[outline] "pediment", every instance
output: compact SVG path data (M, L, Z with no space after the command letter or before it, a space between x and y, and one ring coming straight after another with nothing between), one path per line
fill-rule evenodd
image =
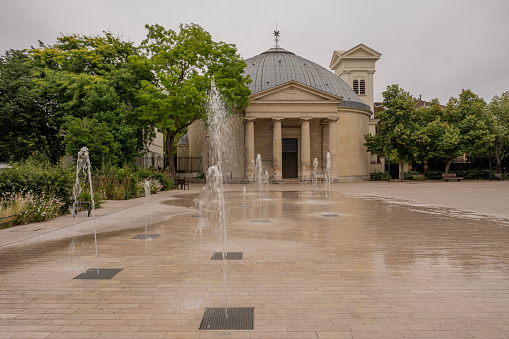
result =
M335 69L339 62L343 59L353 59L357 58L362 59L372 59L376 61L381 57L381 53L380 53L362 43L346 51L334 51L330 64L330 69Z
M249 98L251 102L306 102L327 101L340 103L342 99L341 97L316 89L293 80L288 82L263 91L257 93L250 96Z
M377 59L381 57L380 53L361 43L347 51L344 52L340 55L344 58L345 57L366 57L377 58Z

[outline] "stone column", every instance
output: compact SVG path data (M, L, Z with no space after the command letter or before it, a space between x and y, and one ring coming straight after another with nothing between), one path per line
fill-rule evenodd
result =
M336 123L339 118L337 117L328 117L328 150L330 154L331 158L331 170L330 174L333 181L336 179L337 173L336 175L337 161L337 127Z
M309 179L309 173L311 165L310 152L311 147L310 142L310 122L311 118L307 118L303 117L305 118L301 118L301 161L302 179ZM305 171L304 169L305 166Z
M273 118L273 167L274 181L282 181L282 137L281 126L283 118Z
M254 122L255 118L245 118L246 122L245 129L245 178L251 181L254 181L254 162L255 158L254 139Z

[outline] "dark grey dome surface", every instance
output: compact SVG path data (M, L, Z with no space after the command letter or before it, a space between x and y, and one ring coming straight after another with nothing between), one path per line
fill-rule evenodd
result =
M281 48L272 48L256 56L246 59L247 66L245 70L245 74L249 74L253 82L248 86L253 94L285 83L293 80L314 88L344 98L339 106L353 107L371 110L370 107L364 103L347 83L330 71L323 67L313 62L296 55L293 53Z

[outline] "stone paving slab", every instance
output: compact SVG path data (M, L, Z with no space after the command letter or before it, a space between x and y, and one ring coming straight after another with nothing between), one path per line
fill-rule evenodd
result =
M320 188L303 185L272 185L265 200L259 201L253 185L248 185L247 208L240 208L242 185L227 186L229 251L243 252L243 259L234 261L210 261L213 253L220 250L214 229L205 229L201 237L194 234L200 218L191 218L196 213L194 199L202 186L192 185L190 191L160 192L154 196L153 218L148 233L161 234L157 239L133 240L145 227L144 200L106 203L104 209L97 209L98 240L101 268L123 268L112 280L74 280L75 276L94 266L96 261L93 237L87 221L81 221L73 252L67 229L77 222L68 216L26 227L44 228L46 234L39 237L0 230L0 338L346 338L509 338L509 233L498 200L507 198L507 184L492 182L425 183L419 185L407 183L333 184L331 199ZM205 308L225 306L225 290L227 307L254 307L254 331L198 331ZM337 212L338 218L323 218L322 212ZM257 224L250 221L261 216L270 223ZM223 280L223 263L226 268L226 286ZM473 218L476 213L487 217Z

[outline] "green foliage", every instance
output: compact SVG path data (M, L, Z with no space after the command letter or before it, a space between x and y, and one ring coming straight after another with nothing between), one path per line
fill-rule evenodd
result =
M370 181L388 181L388 174L386 171L380 172L382 171L377 171L370 174Z
M74 174L72 169L61 166L52 166L47 163L36 163L30 159L25 161L14 163L12 168L4 170L0 172L0 192L27 192L31 191L35 195L45 194L47 196L54 196L64 202L64 207L68 207L68 201L71 194L74 181Z
M431 180L441 180L442 178L442 172L440 171L427 171L426 174L426 179Z
M385 109L378 112L378 117L380 120L376 135L365 135L366 142L365 144L369 152L384 157L390 152L395 152L395 157L404 162L412 162L414 159L414 154L411 146L413 138L415 114L413 107L415 104L414 100L410 94L402 89L397 85L387 86L387 90L383 92Z
M117 156L118 152L113 135L109 131L105 123L99 123L98 121L94 120L74 118L68 122L64 139L67 154L76 156L82 147L88 147L89 151L90 160L92 168L101 167L105 163L117 164L118 160Z
M415 171L408 171L410 172L405 172L404 175L404 180L414 180L414 176L417 175L419 175L419 172Z
M65 35L59 37L55 45L46 45L41 42L39 47L26 51L10 51L0 58L0 123L10 131L0 137L0 158L4 160L19 160L24 159L37 152L45 155L54 165L65 153L64 137L75 119L88 119L102 124L107 133L113 137L113 142L105 146L111 148L108 153L115 156L109 160L118 165L127 162L132 163L134 158L140 154L154 135L154 127L137 112L140 105L139 91L142 81L152 81L153 77L147 59L140 55L132 42L126 42L106 31L103 36Z
M502 168L501 163L509 149L509 92L504 92L501 97L495 96L489 104L488 109L494 120L494 132L495 136L494 145L494 154L496 161L496 172L501 174Z
M144 181L148 179L157 181L163 190L166 190L174 188L174 183L169 179L167 174L159 172L154 169L138 169L132 166L124 166L122 169L114 166L106 166L94 176L94 182L96 182L96 189L104 199L113 200L117 200L135 198L144 195L143 185ZM155 183L150 187L159 187ZM152 192L156 193L159 189Z
M207 97L213 80L226 103L232 108L242 109L248 105L249 89L245 86L250 80L242 74L246 65L243 59L238 54L234 45L213 41L211 35L198 25L180 25L179 32L168 30L158 24L144 26L148 29L147 37L141 45L150 60L150 64L156 75L155 82L144 81L140 95L144 102L141 110L145 119L155 124L159 130L164 131L169 164L171 173L175 172L172 154L173 145L179 132L196 120L205 118Z

